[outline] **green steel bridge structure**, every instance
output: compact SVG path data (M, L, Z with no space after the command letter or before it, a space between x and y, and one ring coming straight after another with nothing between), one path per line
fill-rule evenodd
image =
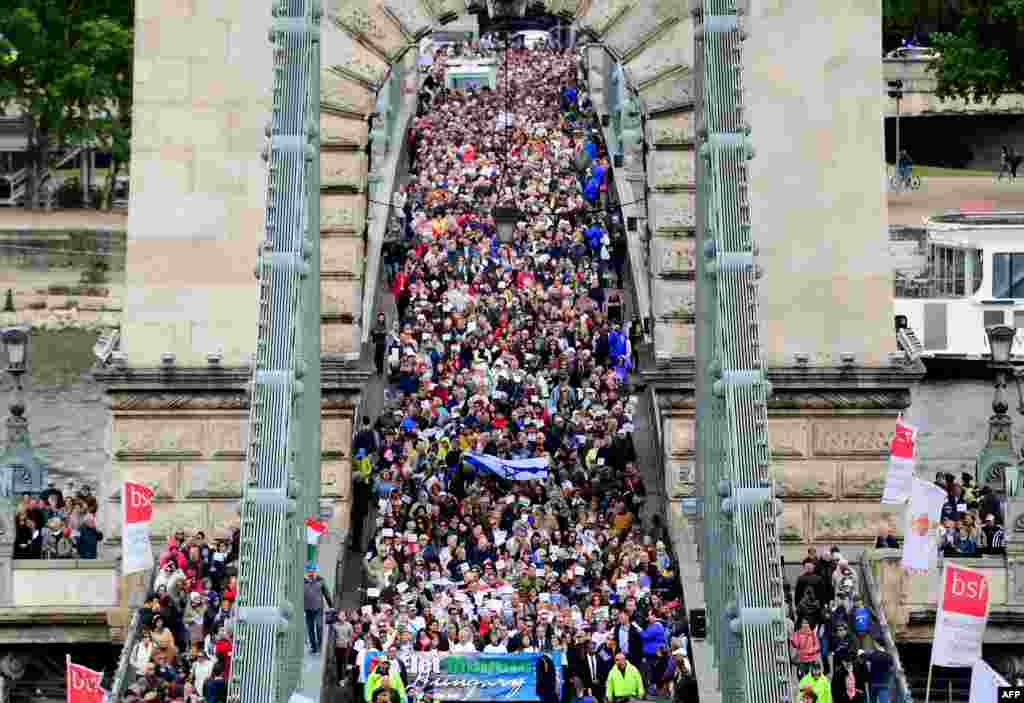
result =
M743 22L732 0L704 0L695 15L697 82L698 193L697 198L697 454L704 492L702 563L709 638L714 646L722 700L740 703L764 703L796 700L795 679L789 652L780 543L781 500L776 497L767 427L767 399L771 392L760 353L759 339L757 246L750 216L746 162L754 157L750 126L744 119L742 61Z
M744 121L742 93L742 18L731 0L702 0L695 10L698 110L698 284L698 467L703 476L703 560L709 639L713 642L723 698L731 703L771 703L796 700L795 679L788 651L779 540L780 501L776 497L767 432L767 397L770 391L759 354L756 249L747 200L746 161L753 157L749 126ZM321 0L275 0L270 35L273 46L273 100L264 155L268 165L265 235L258 256L259 329L252 367L250 432L241 514L238 615L228 696L229 703L284 703L297 700L304 652L302 583L306 554L303 520L318 511L320 476L320 358L319 145ZM123 655L110 698L118 703L127 684L127 657ZM398 83L392 79L382 90L393 92Z

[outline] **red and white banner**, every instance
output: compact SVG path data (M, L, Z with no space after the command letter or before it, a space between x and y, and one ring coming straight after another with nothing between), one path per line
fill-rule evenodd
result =
M912 487L910 500L905 513L905 521L904 538L901 565L908 570L926 571L930 569L937 555L936 530L941 517L941 511L947 495L943 489L931 483L912 476Z
M935 666L952 667L973 667L981 658L983 637L987 622L991 592L987 574L947 561L942 572L942 590L940 594L932 650L931 664Z
M997 700L999 686L1010 686L1004 677L994 670L984 660L980 659L975 664L972 669L969 703L990 703Z
M153 567L154 560L150 539L150 523L152 519L154 491L146 485L131 481L124 481L122 491L122 512L123 516L122 535L122 571L124 575L145 571Z
M306 517L305 522L307 530L307 545L318 545L321 538L328 530L328 526L326 522L320 521L310 517Z
M910 499L912 490L912 480L914 476L914 456L917 431L915 427L905 424L900 417L896 424L896 430L890 446L890 461L881 503L890 504L902 504Z
M71 662L69 654L66 659L66 681L67 703L103 703L106 698L106 693L101 687L102 673Z

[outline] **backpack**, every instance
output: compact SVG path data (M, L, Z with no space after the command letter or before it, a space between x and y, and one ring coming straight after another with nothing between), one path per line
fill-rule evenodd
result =
M863 635L867 633L870 626L871 619L870 612L867 607L862 606L854 609L853 618L853 630L859 635Z

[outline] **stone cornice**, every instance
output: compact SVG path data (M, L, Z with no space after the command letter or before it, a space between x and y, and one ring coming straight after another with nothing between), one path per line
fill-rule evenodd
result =
M202 410L227 409L247 409L251 370L246 367L176 367L167 370L160 368L132 368L96 367L93 372L94 378L106 387L113 410L146 410L153 409L176 410L193 409ZM324 407L351 407L348 397L362 391L372 372L341 361L324 359L321 364L321 386L324 397Z
M838 367L798 366L776 367L768 369L768 377L775 391L803 389L868 390L883 388L907 388L924 377L925 370L922 364L909 366L897 365L886 367ZM645 382L660 390L692 389L695 383L696 371L696 361L692 358L681 358L659 364L657 368L643 371L642 375Z
M768 376L773 392L768 402L769 411L803 410L817 411L888 411L905 409L911 405L910 387L923 376L923 370L918 367L893 366L885 368L790 367L769 369ZM656 370L643 373L643 380L652 387L658 398L659 407L666 411L695 411L695 363L693 359L673 361Z
M848 389L833 391L775 391L768 401L769 411L794 410L901 410L911 406L910 390L868 390ZM665 411L694 411L696 407L695 392L688 390L659 390L658 395L659 408Z

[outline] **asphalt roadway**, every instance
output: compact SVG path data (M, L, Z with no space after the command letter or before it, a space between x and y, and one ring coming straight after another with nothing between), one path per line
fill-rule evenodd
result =
M1012 183L1005 180L998 182L993 178L983 177L923 177L920 190L895 193L890 191L888 195L889 225L920 225L926 217L952 210L1013 210L1024 211L1024 177Z

